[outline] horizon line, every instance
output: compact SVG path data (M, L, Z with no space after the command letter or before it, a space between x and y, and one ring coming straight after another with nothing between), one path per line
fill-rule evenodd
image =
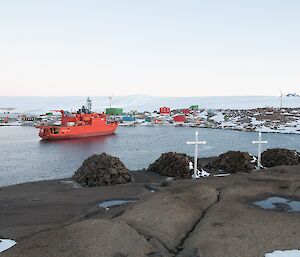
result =
M113 97L123 97L142 96L150 97L165 98L186 98L213 97L276 97L276 96L280 97L280 94L276 95L208 95L202 96L204 95L192 96L167 96L157 95L137 94L130 94L128 95L113 95ZM34 97L53 98L72 97L109 97L112 95L54 95L49 96L41 95L0 95L0 97ZM290 94L288 93L286 94L282 94L285 95ZM296 93L294 94L299 94L297 93Z

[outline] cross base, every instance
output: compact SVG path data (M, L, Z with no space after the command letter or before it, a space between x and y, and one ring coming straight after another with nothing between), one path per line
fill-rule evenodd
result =
M198 179L202 177L206 177L211 176L209 175L211 174L206 171L202 169L201 170L200 172L197 168L196 172L193 173L192 176L193 179ZM191 170L193 169L193 165L190 161L190 165L189 165Z

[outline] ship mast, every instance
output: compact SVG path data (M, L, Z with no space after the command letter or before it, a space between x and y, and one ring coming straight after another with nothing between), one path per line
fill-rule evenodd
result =
M87 98L86 107L89 112L90 114L92 110L92 99L91 101L90 97Z
M108 97L109 99L109 108L113 107L112 106L113 95L112 95Z
M280 91L280 109L282 109L283 105L283 94L281 90Z

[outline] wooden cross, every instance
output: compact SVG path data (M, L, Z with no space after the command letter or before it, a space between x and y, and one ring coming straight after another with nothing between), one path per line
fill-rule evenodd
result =
M261 137L263 135L261 134L263 133L259 132L259 136L258 141L252 141L253 144L258 144L258 153L257 168L258 169L262 168L261 161L261 157L262 145L260 144L265 144L269 143L266 141L262 141Z
M195 149L194 162L194 173L193 177L195 178L199 178L197 166L198 152L198 145L202 144L206 144L206 141L200 141L198 140L198 136L199 134L197 130L195 133L195 141L187 141L186 144L191 145L195 145Z

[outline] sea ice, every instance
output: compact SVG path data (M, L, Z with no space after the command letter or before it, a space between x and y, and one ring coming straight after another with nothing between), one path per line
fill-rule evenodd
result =
M8 239L0 239L0 253L3 252L12 247L17 244L16 243L16 242L12 240Z

